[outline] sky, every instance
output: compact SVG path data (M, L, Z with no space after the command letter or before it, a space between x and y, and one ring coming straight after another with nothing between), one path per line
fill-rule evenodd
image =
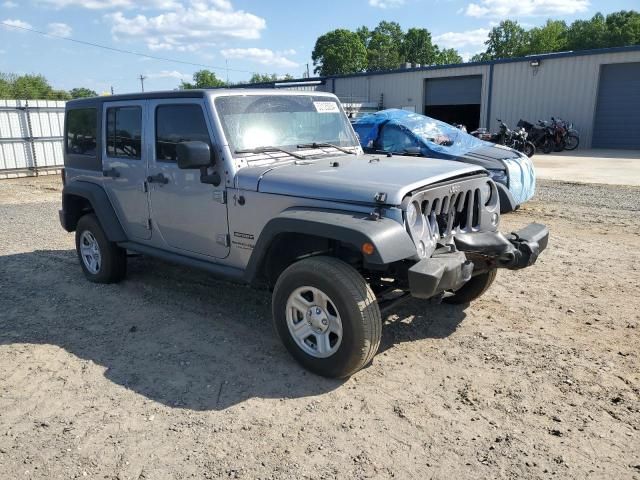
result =
M0 72L43 74L57 90L86 87L101 93L114 89L116 93L140 91L140 74L145 77L145 91L175 89L182 80L190 80L194 71L208 67L220 78L236 82L247 81L253 72L301 77L308 64L313 76L311 54L317 37L336 28L355 29L363 24L373 29L381 20L397 21L405 30L412 27L427 28L441 47L455 47L465 59L482 50L489 29L503 19L515 19L528 28L544 23L548 17L570 21L592 17L597 12L607 13L639 7L635 0L308 0L0 0L0 23L32 29L55 35L49 37L21 29L0 25ZM64 40L73 39L173 60L160 60L105 50Z

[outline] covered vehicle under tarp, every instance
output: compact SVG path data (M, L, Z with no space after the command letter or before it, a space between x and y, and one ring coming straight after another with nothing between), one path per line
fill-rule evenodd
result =
M362 117L353 122L354 129L358 134L362 147L369 151L382 151L403 154L421 155L427 158L453 160L479 165L487 169L495 181L504 185L509 192L509 200L513 208L530 199L535 191L535 172L531 160L512 149L481 140L449 124L420 114L398 109L389 109Z

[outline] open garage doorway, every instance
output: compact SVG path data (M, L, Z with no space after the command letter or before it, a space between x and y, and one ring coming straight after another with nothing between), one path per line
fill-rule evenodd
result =
M435 78L425 80L425 115L438 119L451 124L464 124L469 132L478 128L480 124L481 94L482 88L482 75L470 76Z

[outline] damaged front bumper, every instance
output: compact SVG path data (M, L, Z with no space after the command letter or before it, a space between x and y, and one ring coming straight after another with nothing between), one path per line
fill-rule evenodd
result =
M549 235L548 227L541 224L533 223L520 230L506 236L499 232L485 232L458 234L453 237L455 248L440 253L436 252L432 257L421 260L408 270L408 281L411 295L420 298L430 298L446 291L454 291L460 288L475 274L497 268L505 268L513 270L525 268L534 264L542 251L547 247Z

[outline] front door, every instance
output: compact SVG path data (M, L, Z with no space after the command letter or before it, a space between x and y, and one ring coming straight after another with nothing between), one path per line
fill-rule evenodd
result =
M149 122L145 122L147 102L143 101L131 102L105 102L102 113L103 163L104 185L118 217L129 239L149 239L151 235L149 220L149 207L147 190L145 181L147 173L148 149L144 148L148 133L143 127Z
M217 187L200 183L200 170L180 170L176 162L176 147L178 143L188 141L202 141L208 143L213 151L216 143L204 104L202 99L153 100L149 104L154 126L153 139L153 158L149 167L149 188L152 220L160 234L165 247L183 254L195 254L223 259L229 252L227 210L224 198L224 183Z

